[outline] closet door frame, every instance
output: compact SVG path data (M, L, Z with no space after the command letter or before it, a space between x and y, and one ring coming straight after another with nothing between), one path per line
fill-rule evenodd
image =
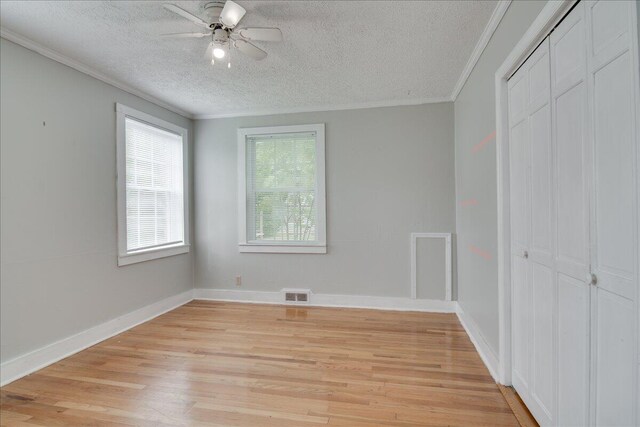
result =
M498 278L499 300L499 354L498 377L499 382L506 385L512 385L512 336L511 321L512 317L511 306L512 299L511 286L511 259L510 205L509 132L508 86L508 80L519 68L544 39L572 8L578 2L574 0L564 0L562 1L549 1L511 52L495 74L497 185L498 219ZM638 32L638 23L636 19L632 29L633 60L635 68L640 70ZM635 75L636 139L639 140L640 124L640 77ZM635 329L640 332L640 289L636 289L635 307L637 324ZM636 338L635 349L635 358L636 364L640 363L640 339ZM640 212L640 173L638 173L638 208ZM640 167L640 145L637 150L637 167ZM636 382L636 388L640 388L640 365ZM637 392L638 401L636 411L640 411L640 392ZM632 8L637 17L637 2ZM640 254L636 262L640 267ZM637 419L640 414L636 414Z

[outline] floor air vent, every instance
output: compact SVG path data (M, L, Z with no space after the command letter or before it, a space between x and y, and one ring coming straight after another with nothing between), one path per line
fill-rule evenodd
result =
M310 298L311 291L307 289L283 289L284 297L285 302L290 303L308 303Z

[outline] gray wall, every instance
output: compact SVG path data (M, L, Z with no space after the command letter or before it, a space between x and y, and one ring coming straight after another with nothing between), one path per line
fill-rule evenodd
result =
M227 119L197 120L195 126L195 201L196 287L235 289L235 275L243 276L242 290L278 291L284 287L304 287L320 293L410 297L410 233L418 231L453 232L455 225L453 103L426 105ZM259 254L238 252L237 184L237 128L259 126L305 124L326 122L327 254Z
M115 180L116 170L115 103L120 102L190 129L191 121L3 39L0 43L1 139L0 151L1 169L0 343L0 360L6 361L192 287L192 255L182 255L118 268L116 254L116 203Z
M457 208L456 213L457 238L458 292L459 304L477 325L485 339L498 355L497 222L497 194L495 138L479 149L473 150L480 142L495 131L495 93L494 76L496 71L547 2L541 1L513 1L455 102L455 156Z

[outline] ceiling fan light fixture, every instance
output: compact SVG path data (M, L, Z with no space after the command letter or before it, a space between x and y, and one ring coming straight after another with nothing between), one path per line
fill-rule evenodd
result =
M218 59L220 59L224 58L226 53L224 49L224 48L217 46L213 48L213 56Z

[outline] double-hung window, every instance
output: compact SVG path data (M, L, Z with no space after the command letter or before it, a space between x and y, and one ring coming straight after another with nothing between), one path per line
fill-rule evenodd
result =
M117 141L118 257L118 266L189 252L188 216L187 131L188 130L117 103Z
M324 124L238 129L239 208L239 252L306 253L326 253Z

